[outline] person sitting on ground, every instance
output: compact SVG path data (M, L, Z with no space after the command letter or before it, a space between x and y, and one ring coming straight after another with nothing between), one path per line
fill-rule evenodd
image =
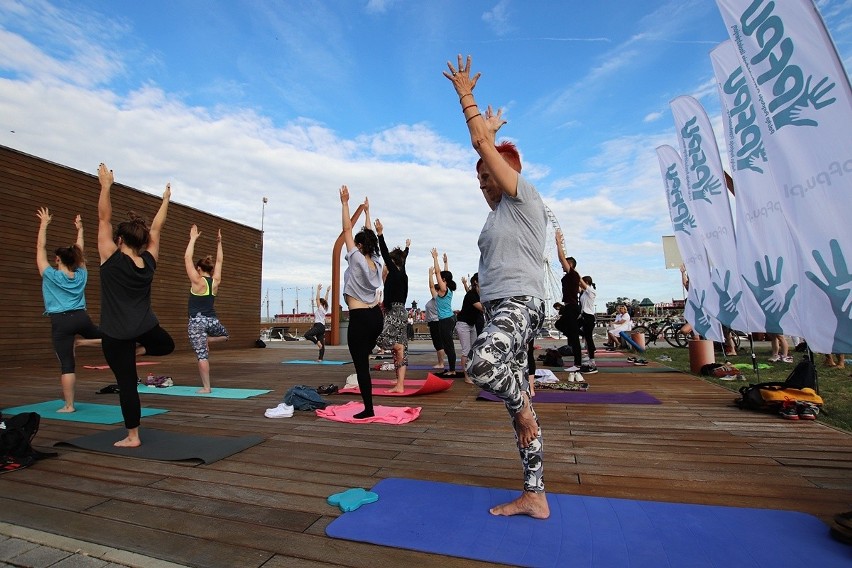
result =
M314 316L314 322L312 326L304 335L304 337L315 344L319 349L317 362L322 362L324 358L325 348L324 342L325 340L325 323L328 310L328 298L331 291L331 286L327 286L325 297L322 297L322 284L318 284L316 291L316 303L312 297L312 305Z
M203 387L196 392L204 394L211 392L209 360L209 343L229 341L229 333L221 323L215 311L214 304L221 281L223 254L221 230L217 232L217 251L215 263L210 255L193 262L194 247L201 234L196 225L191 225L190 236L184 258L186 271L191 283L188 305L188 334L190 342L197 356L199 373Z
M47 208L41 207L36 214L40 221L37 239L37 266L42 279L42 291L46 315L50 316L53 347L61 368L60 380L65 404L56 412L65 413L74 412L76 374L75 345L100 345L102 332L91 320L86 309L85 291L88 275L85 259L83 226L80 214L75 217L76 242L68 247L59 247L54 250L55 268L50 266L46 250L47 227L53 218ZM84 340L75 339L79 334Z

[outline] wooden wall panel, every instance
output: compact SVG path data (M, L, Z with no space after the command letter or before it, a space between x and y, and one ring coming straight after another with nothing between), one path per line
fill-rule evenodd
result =
M86 296L89 314L96 323L100 320L100 288L97 246L97 205L99 185L95 172L98 161L93 160L92 173L77 171L0 145L0 314L0 367L23 361L45 360L51 365L57 365L50 341L50 319L44 316L40 277L35 263L38 220L35 214L38 206L48 206L53 216L47 235L48 258L56 247L69 245L75 241L74 216L82 214L89 274ZM215 255L217 230L222 229L224 253L222 282L216 302L217 313L231 334L231 341L216 346L215 350L250 346L258 338L260 315L262 236L259 230L172 202L163 232L158 267L152 291L153 306L162 326L174 337L178 351L191 351L186 332L189 283L183 265L183 257L192 223L197 224L202 234L195 247L195 256ZM112 191L114 225L131 210L151 221L161 202L160 198L117 183Z

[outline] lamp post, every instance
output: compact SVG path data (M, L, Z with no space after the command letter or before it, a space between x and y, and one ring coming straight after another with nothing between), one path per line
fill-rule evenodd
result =
M262 212L261 227L261 231L263 235L264 229L265 207L268 201L268 198L264 196L262 199Z

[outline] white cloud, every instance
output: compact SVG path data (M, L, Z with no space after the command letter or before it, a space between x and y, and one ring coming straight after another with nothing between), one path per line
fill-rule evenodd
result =
M509 13L509 0L500 0L492 9L483 13L482 17L483 21L487 24L496 35L503 36L511 32L513 28L510 22Z

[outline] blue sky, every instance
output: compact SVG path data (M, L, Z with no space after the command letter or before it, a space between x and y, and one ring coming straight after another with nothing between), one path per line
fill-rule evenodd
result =
M331 279L331 247L340 230L339 185L347 184L355 202L369 195L374 217L382 219L390 246L411 238L409 299L424 304L431 247L447 253L456 276L477 271L477 237L488 212L472 168L476 160L452 85L440 74L458 53L473 55L473 70L483 72L476 90L477 102L502 107L508 122L499 135L517 143L524 159L524 174L536 185L565 231L568 252L577 258L580 273L592 275L598 286L598 309L619 296L665 301L682 297L678 271L664 268L661 237L672 233L654 148L661 144L677 145L668 101L684 93L700 99L721 136L719 106L708 52L727 37L714 0L489 1L397 0L262 1L152 0L147 2L0 0L0 144L94 174L101 160L115 170L118 181L158 195L168 180L173 184L173 201L260 228L263 211L265 246L262 295L269 293L271 313L295 309L297 293L302 311L309 305L310 289ZM852 4L844 0L820 0L818 5L848 71L852 62Z

